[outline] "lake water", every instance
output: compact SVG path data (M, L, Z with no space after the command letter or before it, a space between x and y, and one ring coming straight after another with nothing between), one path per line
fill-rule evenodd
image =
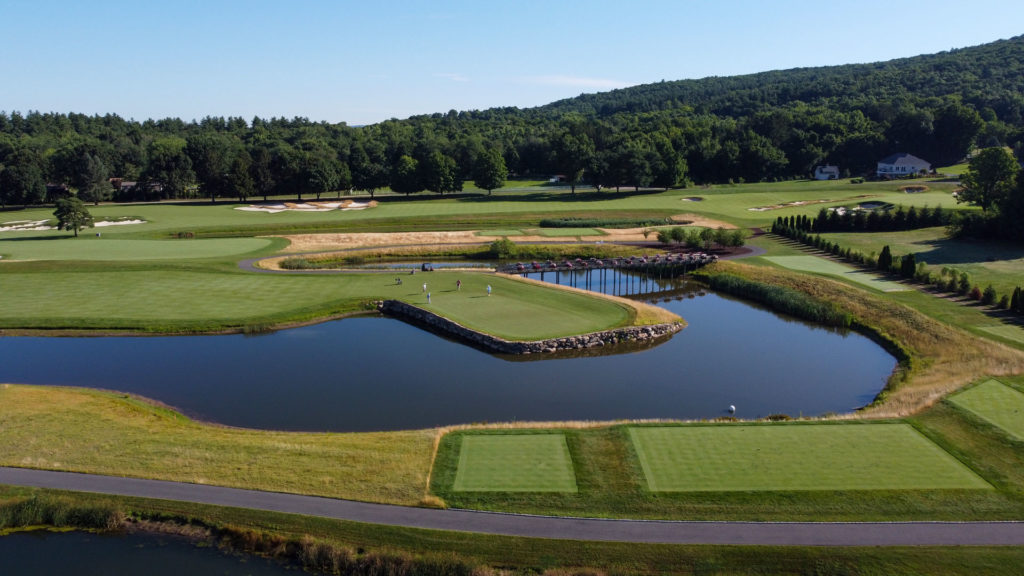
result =
M30 532L0 537L0 574L15 576L51 576L64 575L87 576L137 575L142 576L178 576L183 575L208 576L272 576L304 574L300 569L258 557L224 553L215 548L197 546L180 538L142 534L118 535L101 535L79 532L62 533Z
M131 392L164 402L196 418L241 427L288 430L347 431L409 429L461 423L525 420L599 420L649 418L712 418L727 414L726 407L735 404L737 417L754 418L776 413L813 416L828 412L848 412L873 400L896 364L894 358L866 337L815 326L676 281L679 291L650 300L686 318L688 326L672 338L652 348L612 355L523 361L495 356L390 318L376 317L352 318L262 335L70 338L11 337L0 339L0 382L83 386ZM638 279L616 279L619 285Z

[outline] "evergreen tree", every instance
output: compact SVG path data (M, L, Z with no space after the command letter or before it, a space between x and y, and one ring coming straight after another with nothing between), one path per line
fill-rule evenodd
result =
M893 259L889 245L885 245L879 255L877 262L877 269L887 273L889 272L892 266Z

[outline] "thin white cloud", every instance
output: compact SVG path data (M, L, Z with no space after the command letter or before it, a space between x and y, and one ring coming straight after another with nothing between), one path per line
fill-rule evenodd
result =
M521 80L526 83L555 86L563 86L598 89L604 88L607 89L622 88L632 85L629 83L611 79L582 77L562 75L545 75L541 76L536 76L526 77Z
M469 82L470 78L462 74L456 73L435 73L434 76L440 78L442 78L457 82Z

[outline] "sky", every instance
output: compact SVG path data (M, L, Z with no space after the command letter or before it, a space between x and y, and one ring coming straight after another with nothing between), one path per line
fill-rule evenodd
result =
M1024 34L1024 0L923 1L735 0L532 1L242 0L73 0L0 0L0 111L114 114L137 120L178 117L186 121L211 116L307 117L311 120L360 125L419 114L504 107L534 107L577 95L654 82L751 73L769 70L881 61L977 45Z

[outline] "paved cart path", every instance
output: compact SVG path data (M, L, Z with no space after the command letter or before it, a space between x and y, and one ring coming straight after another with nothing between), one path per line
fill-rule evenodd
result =
M0 484L4 484L171 500L290 513L385 525L515 536L580 540L691 544L836 546L973 545L1024 545L1024 522L899 522L895 523L731 522L694 522L615 520L516 515L474 511L416 508L174 482L61 472L0 467Z

